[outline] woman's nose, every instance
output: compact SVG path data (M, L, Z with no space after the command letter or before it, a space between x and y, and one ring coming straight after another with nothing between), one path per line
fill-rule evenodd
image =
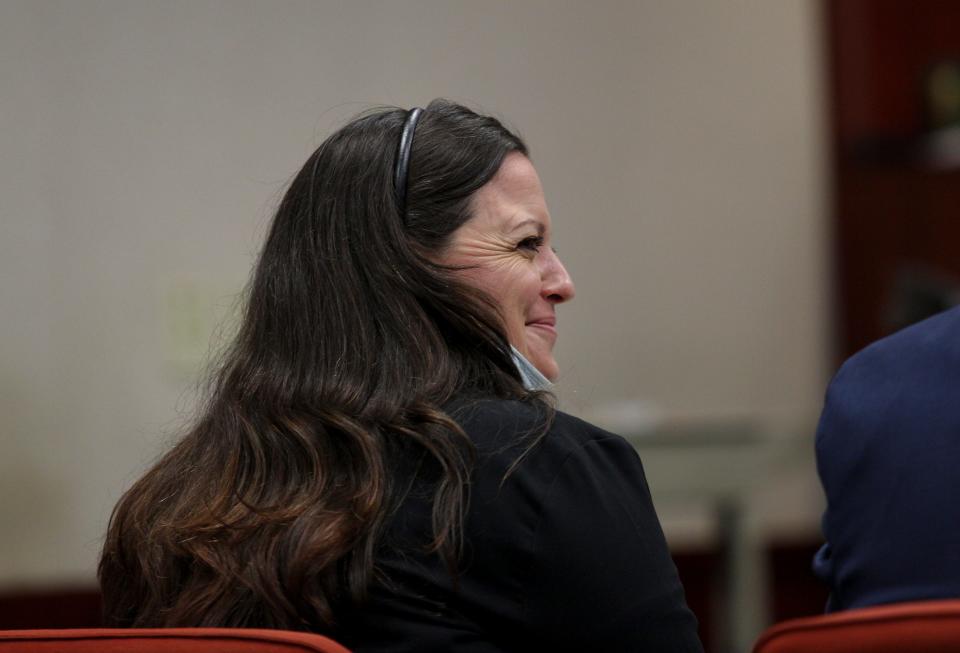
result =
M541 292L544 298L554 303L561 303L571 300L575 294L575 288L571 277L555 252L549 250L548 255L541 272L542 286Z

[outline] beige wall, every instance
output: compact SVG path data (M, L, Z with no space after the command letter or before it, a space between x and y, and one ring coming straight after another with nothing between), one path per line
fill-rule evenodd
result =
M214 321L228 312L232 293L241 287L284 182L333 127L372 103L415 105L443 95L503 115L527 137L545 185L561 253L577 283L577 300L561 310L562 403L574 412L601 414L611 402L649 400L666 417L744 415L805 426L816 414L825 378L826 333L823 145L815 3L803 0L396 2L168 2L4 0L0 4L0 571L1 584L89 579L109 511L121 492L166 443L190 404L190 381ZM791 498L799 514L813 515L808 471Z

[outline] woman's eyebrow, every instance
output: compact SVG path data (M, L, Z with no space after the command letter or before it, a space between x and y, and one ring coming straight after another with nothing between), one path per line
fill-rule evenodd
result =
M542 235L544 231L544 226L542 222L534 218L526 218L508 228L508 233L512 233L530 225L536 226L538 234Z

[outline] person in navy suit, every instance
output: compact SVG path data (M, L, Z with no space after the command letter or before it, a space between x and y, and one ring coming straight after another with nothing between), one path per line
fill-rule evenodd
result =
M822 525L826 543L815 556L813 570L832 589L827 611L926 599L960 597L960 308L955 308L913 325L865 348L845 362L829 386L816 438L817 469L826 494L827 506Z

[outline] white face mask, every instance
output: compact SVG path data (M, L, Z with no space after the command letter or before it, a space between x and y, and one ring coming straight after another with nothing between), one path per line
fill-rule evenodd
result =
M548 390L552 388L552 383L513 346L511 344L512 357L522 379L524 387L528 390Z

